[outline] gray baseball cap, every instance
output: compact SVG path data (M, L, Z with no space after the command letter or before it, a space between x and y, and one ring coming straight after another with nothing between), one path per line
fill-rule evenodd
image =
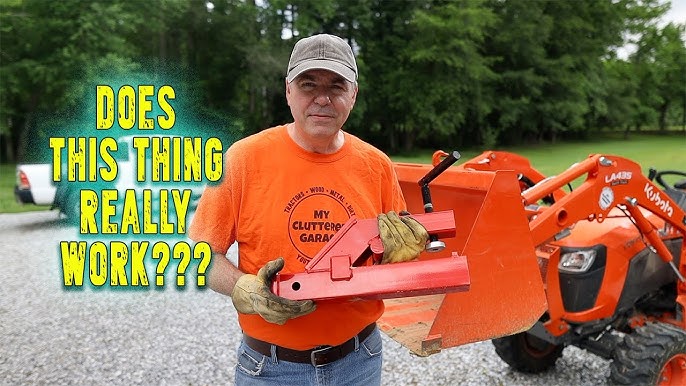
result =
M346 41L337 36L326 34L319 34L299 40L294 47L289 61L286 79L290 84L297 76L309 70L320 69L331 71L338 74L350 82L356 82L358 71L354 55L350 46Z

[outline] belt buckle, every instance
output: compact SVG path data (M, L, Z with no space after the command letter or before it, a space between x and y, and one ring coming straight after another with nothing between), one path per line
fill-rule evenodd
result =
M323 353L333 348L333 346L325 346L320 348L314 349L311 351L310 356L311 364L315 367L320 367L326 365L327 363L318 364L316 358L317 354Z

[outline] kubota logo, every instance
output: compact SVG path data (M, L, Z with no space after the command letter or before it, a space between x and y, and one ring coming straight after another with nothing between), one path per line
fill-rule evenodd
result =
M604 178L606 183L611 183L618 180L623 181L621 180L626 181L631 179L632 177L632 172L628 171L619 171L619 172L608 175Z
M648 200L653 202L656 206L670 217L671 217L673 213L673 209L670 204L669 201L665 200L660 196L660 192L653 189L654 187L650 183L646 183L645 188L644 186L644 191Z

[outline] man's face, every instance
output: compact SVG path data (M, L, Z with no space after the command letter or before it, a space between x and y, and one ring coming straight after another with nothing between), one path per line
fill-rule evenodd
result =
M286 97L297 129L303 131L306 135L317 138L331 136L341 129L354 105L357 92L357 86L335 73L324 70L310 70L298 76L290 83L286 83Z

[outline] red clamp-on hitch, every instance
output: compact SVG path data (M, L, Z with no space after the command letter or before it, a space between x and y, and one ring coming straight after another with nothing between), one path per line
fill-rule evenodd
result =
M323 248L305 267L305 272L293 274L277 274L272 284L272 291L277 295L294 300L357 299L383 299L462 291L469 290L470 280L466 258L454 252L451 257L389 264L369 264L369 258L374 262L379 262L383 254L383 246L380 239L377 219L363 219L350 218ZM455 236L455 222L453 210L410 215L424 226L432 239Z

